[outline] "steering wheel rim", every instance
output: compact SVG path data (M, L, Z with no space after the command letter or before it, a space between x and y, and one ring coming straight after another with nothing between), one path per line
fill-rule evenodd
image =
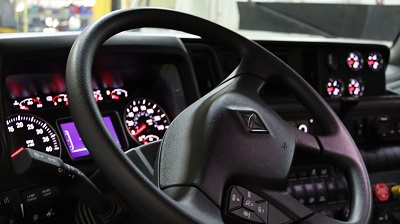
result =
M367 223L370 217L372 204L372 199L367 171L356 146L346 129L333 111L312 87L295 72L271 53L255 43L221 26L194 16L170 10L146 8L115 11L101 18L90 25L80 34L70 51L67 64L66 79L70 111L79 132L94 160L108 179L112 181L115 188L124 198L129 198L128 203L143 214L148 213L150 209L156 210L158 215L152 218L163 221L168 220L173 223L209 222L223 222L225 193L228 181L224 180L218 183L219 189L214 192L203 182L210 184L210 175L205 172L212 162L204 160L193 167L200 170L190 174L182 171L190 168L185 160L191 157L185 157L197 152L189 148L195 148L192 135L201 135L210 148L223 143L213 141L209 133L220 134L216 128L208 129L204 126L201 133L190 130L188 123L199 121L221 122L221 115L234 111L239 114L243 111L254 112L269 130L271 137L254 135L247 131L238 131L238 138L250 136L276 150L261 153L260 158L272 155L283 156L288 160L281 163L282 171L270 170L272 174L256 174L254 179L261 178L277 181L268 190L262 189L263 183L257 180L248 185L244 182L240 184L262 196L294 220L301 220L312 223L342 223L313 212L283 192L295 148L311 155L318 156L329 162L335 161L336 165L343 169L351 187L351 213L348 221L343 223ZM97 50L108 38L122 31L143 27L154 27L178 30L193 34L228 46L241 56L242 61L238 68L218 87L190 106L173 121L165 136L159 155L159 186L154 186L125 155L115 143L103 121L92 94L91 73L93 60ZM277 78L288 86L321 125L327 135L321 136L312 136L301 132L291 127L286 123L259 98L259 91L265 82L272 78ZM172 186L193 186L197 193L188 193L194 189L179 191L180 197L185 199L178 202L169 196L176 198L177 192L168 192ZM209 205L211 209L199 209L200 205L193 199L187 199L187 195L196 195L197 201L201 198L201 206ZM200 149L200 155L207 157L215 152L205 149ZM233 128L238 128L234 124L237 117L229 115ZM277 149L284 137L285 151ZM249 172L260 167L256 165L244 169ZM231 170L223 177L229 179L235 171ZM185 127L188 133L176 130ZM194 115L200 115L201 119L193 119ZM178 144L174 139L180 139L183 143ZM261 150L252 150L258 155ZM243 108L242 102L247 102Z

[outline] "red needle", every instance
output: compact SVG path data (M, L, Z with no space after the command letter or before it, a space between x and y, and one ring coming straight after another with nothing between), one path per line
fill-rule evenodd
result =
M142 124L139 129L135 132L134 137L135 137L140 134L140 133L146 129L146 125L144 124Z
M11 158L15 157L17 155L23 150L24 150L24 147L22 147L20 148L11 155Z
M120 98L118 95L112 94L112 99L117 100L121 99Z

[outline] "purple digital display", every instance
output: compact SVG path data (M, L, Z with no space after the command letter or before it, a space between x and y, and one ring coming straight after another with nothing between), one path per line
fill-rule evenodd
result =
M85 146L80 136L79 135L75 125L73 122L66 122L68 123L64 123L60 124L60 127L63 133L64 139L66 143L71 156L74 159L84 157L89 155L89 152ZM109 116L104 116L103 119L112 136L119 147L121 147L121 144L119 140L111 120Z

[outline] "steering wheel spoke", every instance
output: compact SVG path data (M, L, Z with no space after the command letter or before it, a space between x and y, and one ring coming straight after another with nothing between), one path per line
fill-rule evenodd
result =
M287 127L289 128L294 135L295 136L296 146L296 151L300 153L305 153L310 156L320 156L322 152L322 150L320 144L317 139L317 137L308 133L306 133L292 126Z

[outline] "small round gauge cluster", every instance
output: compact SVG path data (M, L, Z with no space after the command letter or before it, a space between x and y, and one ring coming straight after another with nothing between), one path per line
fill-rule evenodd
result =
M357 98L363 95L364 91L364 87L361 81L361 80L356 79L354 78L350 78L347 82L345 86L344 82L340 79L338 79L330 78L327 83L326 86L326 94L332 98L339 98L345 95L351 96L352 97Z
M332 98L339 98L348 96L356 98L363 96L366 92L365 90L368 89L367 95L379 94L383 94L384 88L384 73L383 75L384 61L383 57L380 53L373 51L366 51L365 49L359 51L337 52L333 52L327 55L327 66L330 70L330 76L323 78L327 81L321 86L321 90L325 92L325 96ZM331 73L333 71L336 73Z
M364 57L360 52L356 51L351 51L353 52L348 53L346 61L348 68L352 71L360 71L364 66ZM384 62L383 58L381 54L376 52L371 52L373 53L369 53L367 57L365 58L367 62L366 64L367 64L370 70L375 71L379 71L383 68Z
M64 92L60 94L43 96L44 97L37 96L19 99L14 100L13 106L20 110L27 111L31 110L35 110L45 108L50 108L64 106L68 106L68 96ZM128 97L128 93L125 89L119 88L111 89L103 91L101 90L94 90L93 93L96 102L108 100L120 100Z

